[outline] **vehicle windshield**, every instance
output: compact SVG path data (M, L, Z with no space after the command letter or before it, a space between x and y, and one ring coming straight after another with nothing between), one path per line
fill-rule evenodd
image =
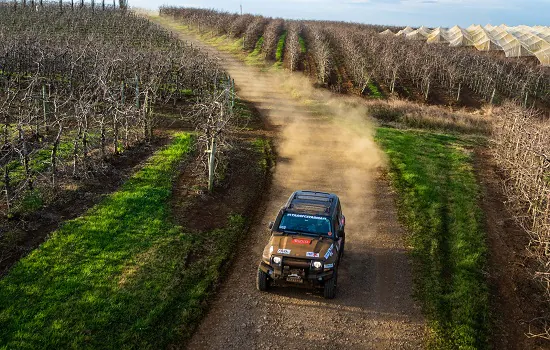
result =
M301 214L289 213L285 213L282 218L279 227L279 231L292 231L310 234L332 236L330 221L328 217L316 216Z

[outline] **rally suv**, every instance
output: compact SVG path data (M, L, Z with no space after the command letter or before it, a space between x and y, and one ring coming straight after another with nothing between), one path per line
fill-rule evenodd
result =
M339 198L335 194L310 191L296 191L290 197L285 206L281 208L274 222L269 223L271 237L263 252L262 260L259 265L256 284L259 291L266 291L271 284L291 283L322 288L325 298L331 299L335 297L337 281L338 267L344 251L345 235L345 218L342 212Z

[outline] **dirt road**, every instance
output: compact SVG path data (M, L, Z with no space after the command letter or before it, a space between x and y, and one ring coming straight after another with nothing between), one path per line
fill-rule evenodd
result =
M411 271L403 242L404 231L398 222L392 194L386 182L380 178L384 164L382 155L372 140L372 126L364 119L365 111L356 100L313 89L303 76L279 72L266 73L246 65L232 56L205 45L185 33L179 33L181 38L201 47L219 58L220 62L235 80L239 96L255 104L275 132L276 164L271 187L247 238L243 243L229 275L212 303L210 311L188 345L189 349L416 349L423 348L424 324L418 308L411 297L412 290ZM340 195L347 220L346 254L340 267L338 293L335 300L325 300L319 292L295 288L276 288L267 294L255 290L255 277L263 248L269 237L267 226L292 192L298 189L311 189L333 192Z

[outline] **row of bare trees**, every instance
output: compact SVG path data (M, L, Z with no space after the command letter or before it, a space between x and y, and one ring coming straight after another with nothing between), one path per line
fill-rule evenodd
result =
M20 7L24 8L29 7L38 10L38 7L43 8L41 7L56 4L61 9L66 8L70 8L74 10L76 8L82 8L86 6L86 2L83 0L72 0L68 1L58 0L15 0L9 1L2 1L5 3L11 3L14 9ZM110 7L113 8L126 9L128 8L128 4L127 0L118 0L118 5L116 0L112 0L112 5L105 0L98 0L97 2L93 0L89 2L89 7L93 10L97 8L104 10Z
M306 69L319 83L329 87L351 83L357 92L364 93L369 83L376 82L391 93L410 97L410 90L415 90L424 100L429 100L434 93L446 95L448 101L461 101L466 90L483 100L493 103L508 98L522 101L524 106L550 106L550 71L525 59L507 59L465 48L453 48L448 46L411 41L398 37L379 35L380 26L325 21L296 21L266 18L260 16L240 15L201 9L170 7L161 7L161 15L172 16L201 29L244 39L245 49L252 50L260 37L264 38L262 50L267 59L275 59L276 46L284 31L288 32L285 45L290 54L285 54L285 66L293 70ZM348 83L340 76L343 71ZM307 45L307 56L303 51Z
M71 11L60 11L58 6L44 4L39 11L31 7L14 9L11 3L0 3L0 37L0 132L1 138L0 161L2 197L0 211L4 214L11 214L35 190L57 188L63 180L84 181L107 167L105 160L151 139L157 122L154 110L174 105L194 116L197 128L222 139L231 121L232 84L227 74L211 59L197 49L187 45L153 23L126 11L118 9L95 11L88 5ZM204 150L210 145L207 139L199 146ZM217 114L214 123L210 120L212 111ZM221 142L218 148L222 150L225 143Z
M550 121L546 119L541 119L534 110L526 110L517 104L507 103L497 112L499 117L495 123L494 132L494 154L500 167L506 171L507 179L505 183L505 188L508 204L514 213L518 222L529 235L530 239L529 250L538 263L538 269L534 273L534 278L542 284L546 294L546 300L550 300ZM550 340L550 327L545 336Z

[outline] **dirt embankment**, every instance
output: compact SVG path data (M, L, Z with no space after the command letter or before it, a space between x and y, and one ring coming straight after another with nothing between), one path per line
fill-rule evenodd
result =
M384 158L372 139L372 127L364 120L365 110L354 98L336 97L330 93L312 89L309 81L302 77L281 72L267 73L245 65L233 57L206 46L184 33L179 33L182 39L189 41L216 56L236 81L239 96L253 103L269 124L275 135L276 164L270 189L227 278L205 319L188 345L189 349L300 349L312 347L327 349L391 349L417 349L423 346L425 326L419 310L412 298L412 275L406 249L403 245L403 230L398 222L393 194L381 176L384 170ZM260 293L254 288L257 265L269 235L266 228L290 194L297 189L313 189L339 193L347 220L346 255L340 268L339 281L339 293L335 300L325 300L319 292L292 288L276 288L269 293Z

